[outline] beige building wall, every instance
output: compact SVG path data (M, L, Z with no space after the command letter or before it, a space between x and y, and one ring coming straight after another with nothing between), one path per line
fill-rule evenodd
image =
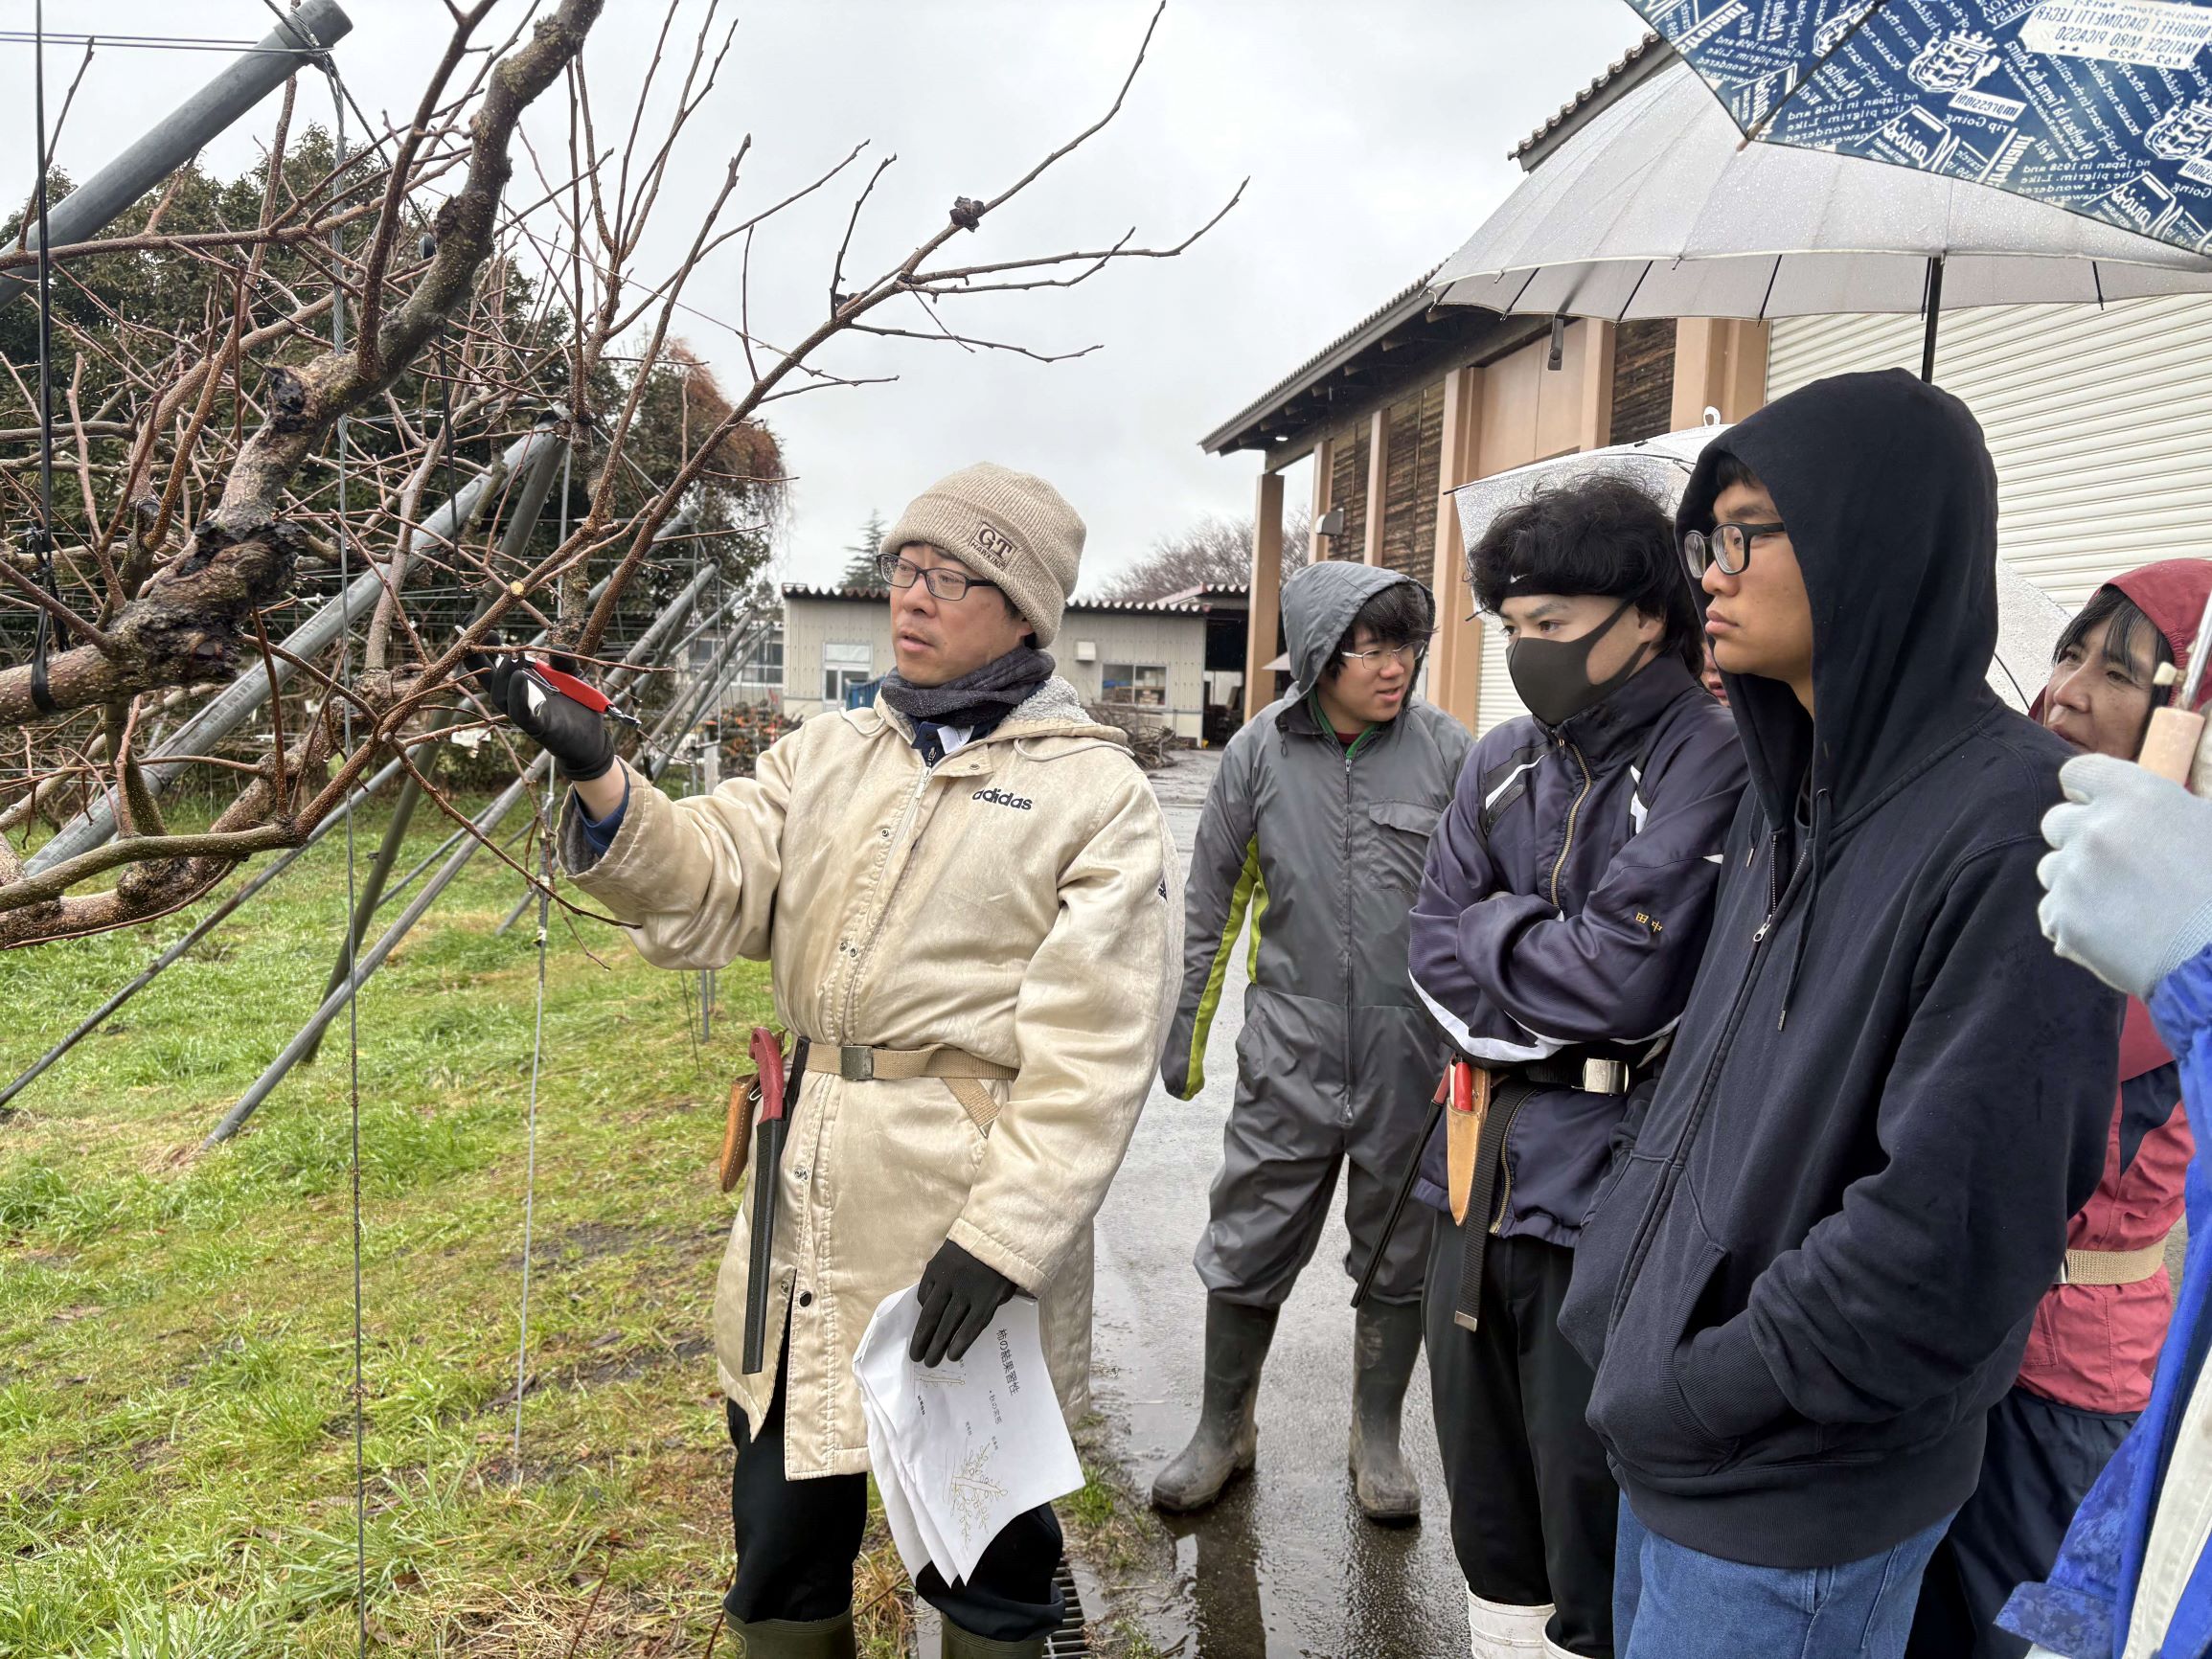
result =
M1203 734L1205 622L1204 613L1106 611L1071 607L1051 650L1060 671L1087 702L1102 699L1104 671L1110 664L1165 669L1167 706L1147 711L1194 741ZM786 596L784 708L798 716L843 706L841 701L825 696L825 666L833 647L868 651L869 679L886 672L895 665L888 602Z
M824 697L826 647L833 645L867 648L870 679L887 672L894 665L889 606L885 601L867 602L787 596L785 601L785 709L798 717L843 704Z

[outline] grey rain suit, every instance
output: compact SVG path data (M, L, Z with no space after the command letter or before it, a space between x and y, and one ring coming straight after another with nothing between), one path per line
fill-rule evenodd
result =
M1205 1043L1240 930L1251 919L1250 984L1237 1053L1238 1083L1196 1266L1209 1292L1250 1307L1279 1307L1316 1248L1342 1158L1349 1158L1347 1272L1357 1278L1373 1251L1447 1055L1447 1044L1407 978L1408 920L1429 843L1473 739L1445 712L1409 695L1399 716L1346 748L1321 720L1311 692L1356 614L1376 593L1408 577L1357 563L1326 562L1302 571L1284 588L1283 615L1295 684L1232 738L1201 816L1187 890L1184 985L1160 1068L1166 1089L1187 1101L1202 1087ZM1373 1293L1384 1304L1418 1301L1430 1231L1430 1212L1413 1205L1402 1218Z

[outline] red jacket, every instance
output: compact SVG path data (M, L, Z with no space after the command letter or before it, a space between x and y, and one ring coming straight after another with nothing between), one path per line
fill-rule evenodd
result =
M2131 999L2122 1036L2120 1085L2103 1175L2092 1199L2069 1223L2068 1250L2127 1252L2161 1243L2181 1216L2185 1170L2194 1147L2186 1117L2179 1109L2179 1076L2141 1003ZM2026 1388L2068 1405L2102 1413L2139 1413L2150 1401L2154 1370L2174 1302L2168 1273L2162 1267L2151 1278L2127 1285L2063 1284L2040 1303L2018 1379ZM2108 584L2122 591L2163 633L2178 666L2186 669L2212 581L2212 560L2186 558L2161 561L2126 574Z
M2094 1195L2069 1224L2068 1250L2126 1252L2162 1242L2181 1216L2185 1170L2194 1147L2186 1116L2175 1108L2179 1097L2178 1069L2159 1041L2142 1003L2131 999L2121 1043L2121 1086L2109 1142L2106 1168ZM2163 1265L2151 1278L2124 1285L2061 1284L2040 1303L2018 1377L2036 1393L2076 1408L2102 1413L2139 1413L2150 1401L2154 1370L2171 1313L2173 1289Z

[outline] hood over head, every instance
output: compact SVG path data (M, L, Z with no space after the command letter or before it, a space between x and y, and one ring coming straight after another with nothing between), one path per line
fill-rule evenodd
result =
M2118 589L2160 630L2173 653L2177 669L2185 674L2192 662L2208 596L2212 596L2212 558L2178 558L2152 563L2115 578L2107 585ZM2212 675L2207 675L2196 701L2200 709L2212 699Z
M1788 685L1765 677L1723 675L1752 774L1771 825L1790 826L1807 769L1833 820L1840 825L1939 747L2000 704L1984 680L1997 640L1995 473L1981 429L1962 400L1900 370L1835 376L1807 385L1733 425L1702 451L1677 511L1677 532L1711 529L1720 456L1737 456L1770 492L1800 563L1811 606L1816 722L1806 715Z
M1339 559L1312 564L1298 572L1282 588L1282 610L1286 643L1293 678L1289 695L1294 702L1318 686L1329 656L1349 628L1359 610L1378 593L1400 582L1412 583L1413 579L1388 568Z
M2113 589L2125 596L2163 635L2178 670L2185 674L2193 656L2199 627L2208 596L2212 596L2212 559L2187 557L2160 561L2137 568L2102 584L2099 590ZM2030 704L2029 715L2040 721L2043 716L2050 687L2048 679ZM2197 705L2200 710L2212 703L2212 675L2199 689ZM2170 693L2160 689L2154 700L2163 705Z

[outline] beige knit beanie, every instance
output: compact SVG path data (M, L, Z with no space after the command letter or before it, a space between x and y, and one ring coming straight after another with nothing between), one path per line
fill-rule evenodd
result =
M979 463L945 477L907 506L885 538L880 551L893 554L913 542L932 545L998 585L1016 611L1031 625L1039 648L1049 646L1057 633L1067 598L1076 584L1086 527L1062 496L1042 479L990 463Z

